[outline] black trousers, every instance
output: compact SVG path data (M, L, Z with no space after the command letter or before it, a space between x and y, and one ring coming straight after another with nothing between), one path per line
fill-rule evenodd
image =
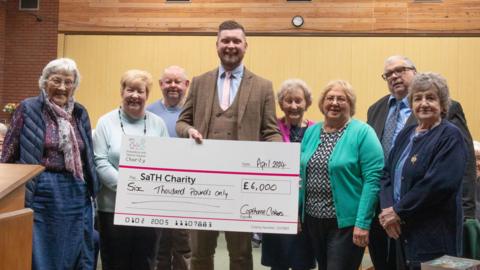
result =
M190 246L190 232L187 230L177 229L164 228L160 229L156 229L161 236L159 240L157 252L157 259L156 268L158 270L186 270L190 269L191 258L192 254Z
M389 238L382 226L381 226L377 217L372 220L371 228L369 234L369 247L368 245L370 255L373 265L376 270L391 270L395 269L395 254L394 250L389 243Z
M385 268L378 268L374 265L375 269L386 270L420 270L421 268L419 263L408 264L405 255L405 248L402 244L403 238L401 237L397 240L387 237L386 246L388 251L385 258L381 258L384 263L381 267L387 267ZM373 262L373 256L372 259Z
M405 255L405 246L401 243L405 242L401 235L398 240L390 239L390 248L394 250L393 251L394 254L392 259L395 263L395 268L391 268L394 270L420 270L421 266L419 262L413 263L412 262L408 263L406 262L408 262Z
M114 213L100 212L99 210L98 214L99 222L100 244L100 250L103 270L151 270L155 268L156 249L158 241L158 237L155 228L137 227L118 225L113 225Z
M313 250L318 263L318 268L324 270L357 270L361 263L365 248L356 246L353 242L353 227L342 228L338 228L337 222L336 218L321 219L305 215L305 223L306 229L313 247Z

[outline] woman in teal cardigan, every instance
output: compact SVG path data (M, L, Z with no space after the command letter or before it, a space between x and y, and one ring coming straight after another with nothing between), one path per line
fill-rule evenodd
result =
M302 181L300 193L300 201L305 229L312 243L315 256L319 265L319 269L356 269L360 266L365 248L368 244L368 235L371 222L374 217L376 205L378 201L379 183L384 162L382 148L373 129L365 123L351 118L355 111L355 96L351 85L345 81L337 80L329 83L324 90L320 98L319 107L326 120L308 128L301 145L301 175Z

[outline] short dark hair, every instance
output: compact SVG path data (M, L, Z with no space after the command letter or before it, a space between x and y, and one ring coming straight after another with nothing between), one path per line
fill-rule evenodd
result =
M219 25L219 29L218 32L220 32L224 30L228 30L241 29L244 34L245 34L245 28L239 23L233 20L228 20L223 22Z

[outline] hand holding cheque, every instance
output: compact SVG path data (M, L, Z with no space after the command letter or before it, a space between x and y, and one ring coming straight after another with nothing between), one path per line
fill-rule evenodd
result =
M201 145L192 140L182 139L124 136L120 161L120 174L117 192L115 215L115 223L124 225L209 230L280 233L288 233L292 234L297 233L299 173L299 145L269 142L254 142L219 140L203 140Z

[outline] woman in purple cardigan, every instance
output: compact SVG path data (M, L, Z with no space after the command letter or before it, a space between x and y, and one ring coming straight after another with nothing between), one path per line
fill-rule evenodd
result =
M300 229L297 235L275 234L263 234L262 253L261 263L266 266L270 266L272 270L285 270L289 269L298 270L305 270L315 268L315 263L311 248L308 239ZM311 92L304 81L297 79L290 79L284 81L278 93L278 100L280 109L284 112L284 117L278 119L278 126L283 138L283 141L287 142L300 143L307 128L315 123L304 118L304 113L312 103L312 99Z

